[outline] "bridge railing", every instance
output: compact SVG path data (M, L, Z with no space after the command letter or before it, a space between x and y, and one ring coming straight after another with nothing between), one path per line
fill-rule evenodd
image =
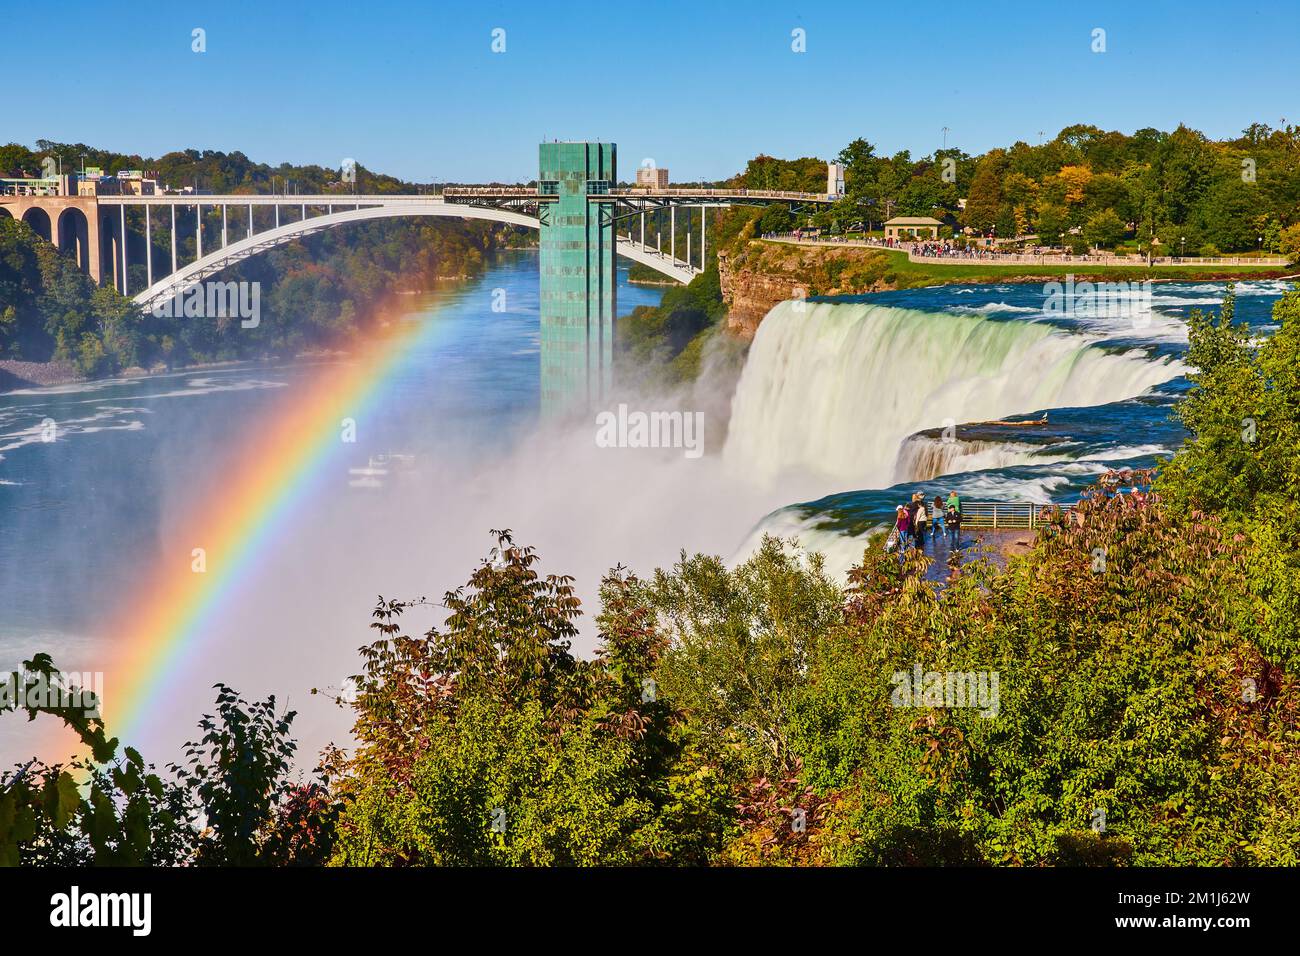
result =
M463 186L457 187L444 187L441 194L445 196L507 196L536 197L540 194L535 187L526 187L504 186L499 187L483 186L468 187Z
M827 194L790 191L708 188L667 188L633 187L628 189L610 192L609 196L630 198L651 197L751 198L764 199L780 199L798 201L828 201Z

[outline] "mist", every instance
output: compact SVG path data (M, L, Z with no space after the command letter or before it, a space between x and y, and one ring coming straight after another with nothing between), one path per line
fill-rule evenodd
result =
M756 482L726 465L720 453L739 366L733 347L721 344L707 350L698 382L671 392L625 387L607 405L702 414L705 454L692 458L684 448L599 447L596 411L578 421L538 421L502 436L475 434L473 425L441 421L436 436L407 434L400 447L421 449L407 467L393 465L369 487L355 487L355 461L343 455L331 460L315 494L294 513L241 585L228 594L214 622L199 633L183 667L170 678L133 745L149 755L173 755L194 735L198 715L211 711L214 681L226 682L250 700L275 693L278 702L295 711L300 769L310 769L324 744L350 745L351 712L332 700L348 677L360 671L359 648L377 638L369 616L379 598L430 601L404 614L404 632L416 635L441 622L443 594L463 584L494 545L491 529L510 529L517 543L538 549L540 574L571 574L583 610L574 652L590 656L599 642L595 627L600 579L619 563L642 575L673 564L683 551L731 556L763 518L778 507L827 490L798 480ZM165 454L158 459L162 472L164 541L196 502L193 457ZM398 440L391 426L384 435L389 444Z

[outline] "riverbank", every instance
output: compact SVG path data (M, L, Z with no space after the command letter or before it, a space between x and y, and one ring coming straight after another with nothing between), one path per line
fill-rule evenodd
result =
M0 360L0 393L26 388L55 386L83 381L87 378L70 362L35 362L16 360Z
M1235 280L1292 278L1295 268L1243 265L1234 267L1117 265L1015 263L1005 264L977 261L955 263L951 260L911 261L906 251L843 243L812 244L753 239L718 254L720 284L728 309L727 330L745 340L751 339L764 316L779 302L792 298L864 294L934 286L980 284L1039 284L1061 279L1065 275L1085 276L1092 281L1223 282Z
M171 374L215 369L256 366L268 364L286 364L282 361L270 357L204 362L169 367L161 365L150 368L131 367L111 375L101 376L85 376L70 362L26 362L14 360L0 360L0 395L21 389L50 387L90 381L143 378ZM309 364L344 359L350 354L344 350L308 349L295 355L287 364Z
M268 352L243 358L169 365L157 364L149 367L133 366L99 374L88 375L79 370L72 361L51 361L45 362L10 359L0 360L0 394L22 389L58 386L93 380L142 377L197 370L284 362L273 352ZM436 275L427 279L436 287L420 289L396 289L391 292L392 301L373 309L377 313L390 312L395 315L404 314L411 298L434 296L445 292L447 287L464 283L477 277L474 273L463 272L450 275ZM312 346L295 353L289 362L308 362L344 358L349 354L347 350L334 349L324 346Z

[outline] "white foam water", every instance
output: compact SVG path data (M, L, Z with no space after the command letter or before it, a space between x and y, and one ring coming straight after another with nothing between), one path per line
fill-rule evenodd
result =
M812 303L789 301L776 305L760 325L734 397L724 460L733 473L766 482L784 473L814 473L851 483L856 488L880 488L892 482L901 442L916 432L952 424L993 420L1048 408L1097 406L1137 396L1186 372L1186 366L1172 357L1153 358L1138 348L1117 354L1099 346L1095 337L1057 330L1044 323L929 312L864 303Z
M943 440L924 435L914 435L907 439L900 448L893 475L893 484L927 481L940 476L1029 464L1047 464L1066 460L1072 457L1063 450L1065 446L1076 447L1073 443L1062 443L1058 446L1048 446L1017 442L996 442L977 440Z

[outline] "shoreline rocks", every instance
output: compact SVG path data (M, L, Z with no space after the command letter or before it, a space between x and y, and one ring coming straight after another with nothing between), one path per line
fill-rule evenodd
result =
M86 380L86 376L80 373L70 361L35 362L5 359L0 361L0 393L25 388L53 386L67 384Z

